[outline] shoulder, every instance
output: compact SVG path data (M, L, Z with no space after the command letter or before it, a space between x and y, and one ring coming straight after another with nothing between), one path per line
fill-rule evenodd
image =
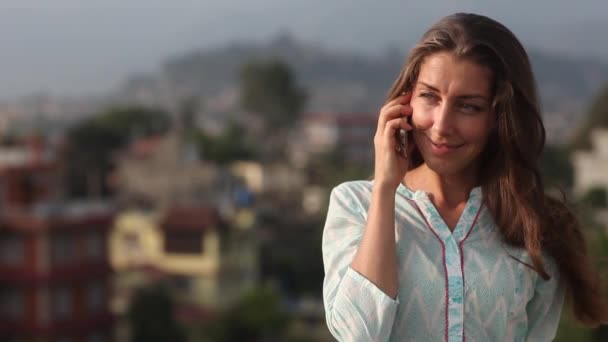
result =
M372 191L373 185L373 181L365 180L357 180L351 181L344 182L336 186L332 190L332 196L352 196L356 198L366 197L370 196Z
M333 212L337 211L341 212L345 211L354 214L366 216L367 209L371 201L371 197L373 185L373 181L363 180L357 180L355 181L347 181L336 186L332 189L330 197L330 206L329 211Z

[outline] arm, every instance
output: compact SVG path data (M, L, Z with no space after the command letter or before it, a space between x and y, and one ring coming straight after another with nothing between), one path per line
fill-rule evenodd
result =
M394 216L394 190L386 191L380 186L374 186L371 202L367 217L367 222L355 195L346 187L340 186L332 190L327 218L323 235L323 254L325 273L323 292L327 323L330 331L335 338L341 341L387 341L390 335L398 303L395 298L397 293L397 266L395 247Z
M408 168L408 158L396 150L397 144L395 137L399 129L412 130L405 117L412 114L412 109L409 104L411 93L404 93L389 101L383 106L379 114L377 131L374 137L375 162L374 171L375 180L367 216L363 213L354 191L346 185L339 186L332 191L327 218L323 235L323 254L325 273L323 292L327 323L332 335L341 341L383 341L389 339L398 304L397 296L397 262L395 240L395 193ZM367 188L365 196L369 196Z
M372 199L368 214L368 219L362 240L351 264L351 268L359 273L374 284L387 295L392 298L396 298L398 290L397 271L397 264L395 240L395 190L390 188L385 188L381 186L375 186L372 195Z
M550 280L546 281L541 278L537 279L534 296L526 306L526 310L528 318L528 329L526 341L549 341L554 339L556 334L560 319L564 297L564 289L559 276L559 272L553 260L549 258L544 258L545 263L548 273L552 276Z

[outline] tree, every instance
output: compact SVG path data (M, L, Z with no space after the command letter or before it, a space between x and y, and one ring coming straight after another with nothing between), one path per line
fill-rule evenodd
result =
M289 127L298 120L301 111L306 101L306 93L296 85L295 79L289 66L284 62L277 60L271 60L269 61L256 61L246 64L241 68L240 77L241 106L245 109L263 116L267 125L270 130L280 129Z
M66 183L68 188L68 192L71 196L80 197L92 195L97 196L108 195L110 191L104 181L113 167L112 152L124 147L134 137L163 133L170 127L170 118L164 111L137 106L112 108L93 117L83 121L70 128L67 133L67 139L69 143L69 148L66 155L67 175Z
M94 123L113 132L119 136L123 145L126 141L135 136L146 136L163 133L167 131L171 124L171 120L167 113L162 110L138 106L112 107L93 119Z
M545 148L541 157L541 165L542 171L545 181L545 186L549 187L553 186L564 187L570 188L573 184L574 171L569 158L569 151L565 148L559 146L548 145Z
M178 126L186 136L191 136L196 130L196 118L199 111L203 106L203 100L197 97L192 96L184 98L180 101L178 109L179 110L178 119Z
M129 307L127 315L130 323L131 333L131 341L136 342L157 342L172 341L176 342L185 341L185 335L182 329L178 325L174 317L174 303L168 291L164 288L158 285L140 289L136 293Z
M590 147L589 134L593 128L608 128L608 84L606 84L602 90L598 94L593 101L587 114L587 118L582 126L578 131L570 146L571 149L589 149Z
M194 135L195 141L202 159L212 161L224 165L236 160L242 160L254 158L255 154L254 149L250 143L244 139L245 132L242 126L235 122L229 122L222 135L215 137L210 136L200 131Z
M591 208L596 209L606 208L608 204L608 197L607 190L603 187L591 187L582 197L580 201Z
M268 287L263 287L252 290L244 295L237 304L209 326L203 328L206 335L214 341L223 342L227 342L250 341L254 342L271 341L278 341L289 322L289 318L281 309L281 300L278 294L272 289Z

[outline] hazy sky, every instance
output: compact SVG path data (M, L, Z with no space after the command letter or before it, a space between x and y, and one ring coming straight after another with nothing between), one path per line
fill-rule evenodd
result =
M444 15L457 11L475 12L488 15L504 23L528 46L540 47L573 55L596 56L608 62L608 1L592 0L578 2L542 0L532 1L476 1L422 0L417 2L389 0L272 0L242 1L220 0L214 1L172 0L0 0L0 71L3 81L0 85L0 97L5 99L41 91L57 95L74 95L100 92L119 85L131 72L156 70L166 58L196 49L214 47L235 39L267 39L281 31L288 31L303 39L320 42L326 46L366 52L383 51L389 43L402 45L415 39L433 22Z

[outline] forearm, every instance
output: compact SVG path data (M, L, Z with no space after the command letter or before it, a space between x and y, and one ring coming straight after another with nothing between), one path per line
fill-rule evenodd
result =
M395 240L395 190L393 187L376 184L372 192L372 197L369 209L365 230L361 241L354 258L351 264L351 268L366 278L391 298L395 299L398 292L397 262Z

